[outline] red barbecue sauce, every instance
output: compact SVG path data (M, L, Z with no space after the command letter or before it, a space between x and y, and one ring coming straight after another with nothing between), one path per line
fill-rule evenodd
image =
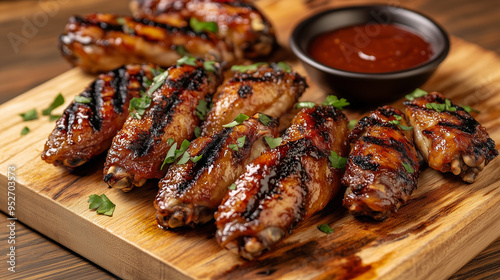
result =
M337 69L355 72L374 73L391 72L411 68L429 60L433 53L431 45L418 35L395 25L387 24L369 24L365 25L358 25L330 31L319 35L312 40L308 48L308 51L312 58L324 64Z

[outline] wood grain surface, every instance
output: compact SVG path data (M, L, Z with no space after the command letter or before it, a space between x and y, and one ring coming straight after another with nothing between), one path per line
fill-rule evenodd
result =
M21 92L25 89L33 87L33 85L47 79L36 81L40 76L47 75L50 77L69 68L58 56L57 51L52 54L43 51L54 47L53 41L59 33L62 26L66 20L68 15L66 14L60 25L51 29L55 35L48 36L42 34L43 28L40 29L40 33L21 48L20 52L16 55L4 56L9 50L7 45L7 50L2 52L2 63L5 57L6 62L0 66L2 83L0 83L2 96L11 96ZM459 26L456 30L462 30L463 34L468 34L473 37L467 39L477 42L476 39L482 42L483 47L491 44L491 49L496 49L500 45L498 42L498 36L492 36L491 26L494 26L495 20L498 27L498 17L495 17L495 8L498 12L498 6L490 1L491 6L480 3L484 1L474 1L474 7L471 8L468 1L454 1L458 3L452 6L447 1L447 7L442 4L429 1L414 1L408 2L402 1L403 5L416 8L432 16L444 25L453 34L455 34L452 27L456 25ZM457 92L457 97L464 96L469 98L470 105L481 104L481 96L490 92L498 92L498 80L496 75L487 68L483 71L473 70L468 70L464 71L463 75L458 75L458 80L471 75L470 71L475 71L483 75L473 75L477 80L469 83L462 89L458 88L464 84L447 81L448 77L442 81L432 81L427 84L431 85L442 86L439 89L445 92ZM75 270L82 270L82 275L92 275L95 271L100 272L100 270L92 265L82 265L83 261L67 262L65 266L63 260L48 253L45 254L38 263L36 257L24 263L25 267L31 266L42 275L52 279L58 278L63 279L71 278ZM455 279L463 279L488 277L492 279L498 278L500 270L498 266L499 260L499 242L497 242L475 259L466 267L456 273L452 278ZM1 22L11 22L5 26L3 23L1 29L5 30L11 27L11 30L20 29L19 18L25 15L33 15L39 8L32 4L37 2L32 1L21 1L8 4L13 5L7 9L5 3L0 3L0 12L2 16ZM126 14L126 4L120 3L116 3L116 7L110 4L105 7L101 7L97 1L88 1L85 6L77 7L75 3L72 9L76 10L82 14L87 7L90 11L112 11L119 11L121 8ZM325 1L308 1L308 7L312 7L313 10L324 8ZM35 272L23 269L24 275L20 274L16 274L17 277L25 279L27 277L37 278L37 273ZM63 274L52 274L50 269L43 270L42 264L46 263L59 263L55 266L53 271L59 271ZM474 253L463 251L459 253L463 255L460 261L463 264L473 257ZM277 1L260 1L258 4L263 6L270 5L279 8L283 6ZM35 44L37 40L48 41L51 43L42 44L40 48L29 48L30 44ZM41 240L42 237L37 236L28 229L25 233L35 239ZM471 20L475 12L481 12L481 19ZM280 35L279 39L282 44L286 44L286 35ZM20 58L27 50L33 52L28 55L28 58ZM33 73L24 77L26 69L33 69ZM18 136L18 131L10 130L7 134ZM19 70L17 73L8 67L17 65ZM54 95L52 91L50 97L47 95L48 100L44 100L45 103L50 102ZM335 5L345 5L347 1L337 1ZM465 54L461 59L465 60L470 59L469 55ZM479 241L473 240L475 242L480 242L477 246L482 247L488 244L483 244ZM96 274L96 277L111 277L106 274L102 275ZM7 155L16 155L9 151L14 147L10 146ZM274 20L282 22L284 18L276 17ZM41 242L47 247L51 247L49 242ZM30 250L31 256L37 253L37 250ZM289 31L290 26L281 29L285 32ZM24 9L11 9L12 6L21 7ZM31 144L36 145L37 141L28 140ZM64 253L65 258L72 257L72 255ZM29 106L35 106L36 102L31 102ZM29 244L30 248L35 248L36 245ZM464 26L464 23L471 22L469 26ZM356 3L367 2L368 1L355 1ZM37 105L46 106L43 102ZM6 243L2 236L2 244ZM17 110L23 111L25 109L17 108ZM51 36L52 41L46 39ZM461 4L465 7L459 9ZM352 112L353 117L357 112ZM2 150L2 158L5 153ZM0 277L4 275L2 270ZM60 16L63 14L62 7ZM451 71L448 75L453 76ZM16 88L21 90L15 92ZM109 1L110 3L119 1ZM66 95L71 96L66 91ZM3 165L1 169L6 169ZM4 48L5 44L0 46ZM62 85L60 89L65 88ZM304 12L303 16L307 16ZM485 30L490 32L482 32ZM44 129L48 129L46 125ZM32 160L36 160L35 156ZM86 269L81 267L86 266ZM432 13L441 14L436 15ZM29 254L24 253L25 256ZM478 50L482 51L479 47ZM496 140L498 144L498 138Z

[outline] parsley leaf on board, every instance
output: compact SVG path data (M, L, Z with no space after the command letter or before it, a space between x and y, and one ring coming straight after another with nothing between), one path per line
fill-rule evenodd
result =
M47 108L42 111L42 115L46 116L50 115L51 112L56 108L64 104L64 98L60 92L55 98L51 105Z
M116 205L109 200L105 194L101 194L100 196L96 194L93 194L89 196L89 200L86 202L90 203L89 208L90 209L96 209L97 214L103 214L108 216L112 216L115 209Z
M29 133L30 131L30 130L26 125L21 131L21 135L23 136Z
M23 121L28 121L38 119L38 114L36 110L37 109L32 109L24 113L21 113L20 115L23 119Z
M320 224L322 225L318 225L317 228L321 231L327 234L330 234L334 232L334 230L327 224Z

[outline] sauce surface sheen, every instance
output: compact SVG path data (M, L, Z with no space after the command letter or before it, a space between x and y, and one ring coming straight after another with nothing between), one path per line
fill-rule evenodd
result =
M432 46L420 36L405 28L396 25L388 24L368 24L366 25L357 25L334 30L323 33L317 36L313 39L308 47L308 51L312 58L326 65L334 68L353 72L370 73L378 73L398 71L414 67L430 60L433 54Z

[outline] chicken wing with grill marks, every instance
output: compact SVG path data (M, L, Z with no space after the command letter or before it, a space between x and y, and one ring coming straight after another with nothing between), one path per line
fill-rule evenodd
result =
M147 179L156 178L160 179L165 175L166 169L161 168L164 159L172 144L168 139L173 139L175 143L180 144L184 139L189 140L194 136L195 127L199 125L200 119L195 112L200 100L210 99L221 82L222 76L219 65L214 65L215 72L204 70L203 61L198 59L195 66L189 65L175 65L167 69L168 76L159 88L152 93L150 106L145 111L140 120L133 116L129 116L123 127L114 138L106 160L104 171L104 180L111 186L128 191L134 186L142 186Z
M241 124L233 127L227 127L215 134L195 139L186 151L191 158L202 157L195 162L190 160L183 164L175 164L170 167L165 177L161 180L159 185L160 189L155 201L158 223L165 228L172 228L187 225L192 226L205 223L213 219L213 215L231 185L243 171L246 165L267 149L264 137L278 137L278 120L270 117L266 121L266 126L259 120L260 114L256 114Z
M328 158L332 150L342 156L347 156L348 150L347 136L348 132L346 117L339 111L331 106L302 109L293 120L291 126L286 130L281 145L265 152L246 167L245 171L235 182L235 189L228 192L215 215L217 228L216 239L222 247L239 254L245 259L253 259L284 237L297 223L324 208L331 199L340 189L340 179L343 171L332 167Z
M350 213L356 216L369 216L377 220L384 220L392 213L396 212L408 199L417 186L419 170L419 163L416 150L413 143L411 128L407 126L404 114L398 110L388 106L384 106L374 111L359 121L349 136L352 147L346 166L346 171L342 179L342 183L347 186L343 203Z
M79 95L89 100L85 103L73 101L65 110L48 139L41 157L47 162L57 166L62 165L69 168L73 168L81 165L108 149L114 136L122 127L128 115L129 102L132 98L140 96L140 91L145 90L144 82L153 78L152 69L156 66L144 64L145 65L127 65L101 75Z
M136 19L129 17L121 17L110 14L91 14L84 17L75 16L70 18L64 34L59 37L60 49L66 60L75 66L80 66L83 70L93 73L111 70L124 64L146 62L153 63L167 67L172 65L185 54L177 51L180 45L192 56L213 60L233 62L234 56L231 49L212 32L196 32L188 26L184 27L177 27L153 21L145 18L141 19Z
M218 37L232 47L237 58L248 58L252 59L269 54L272 50L275 42L274 30L270 23L258 9L249 1L194 0L132 0L130 3L131 10L136 18L147 18L159 22L175 26L183 27L188 26L192 17L201 22L215 22L217 26L217 33Z
M472 183L483 168L494 158L499 154L495 147L495 143L489 136L485 128L480 124L467 112L461 107L454 104L440 93L434 92L424 96L404 103L406 106L406 112L409 118L411 124L414 128L414 134L415 142L418 148L431 168L444 172L451 172L456 175L460 175L465 182Z
M292 108L307 87L305 79L297 73L289 69L284 70L276 64L272 63L268 65L262 65L255 70L249 70L245 72L236 72L232 78L225 83L223 88L217 97L203 124L202 131L202 135L209 135L222 129L222 125L230 122L241 113L248 115L252 115L258 112L278 118Z

